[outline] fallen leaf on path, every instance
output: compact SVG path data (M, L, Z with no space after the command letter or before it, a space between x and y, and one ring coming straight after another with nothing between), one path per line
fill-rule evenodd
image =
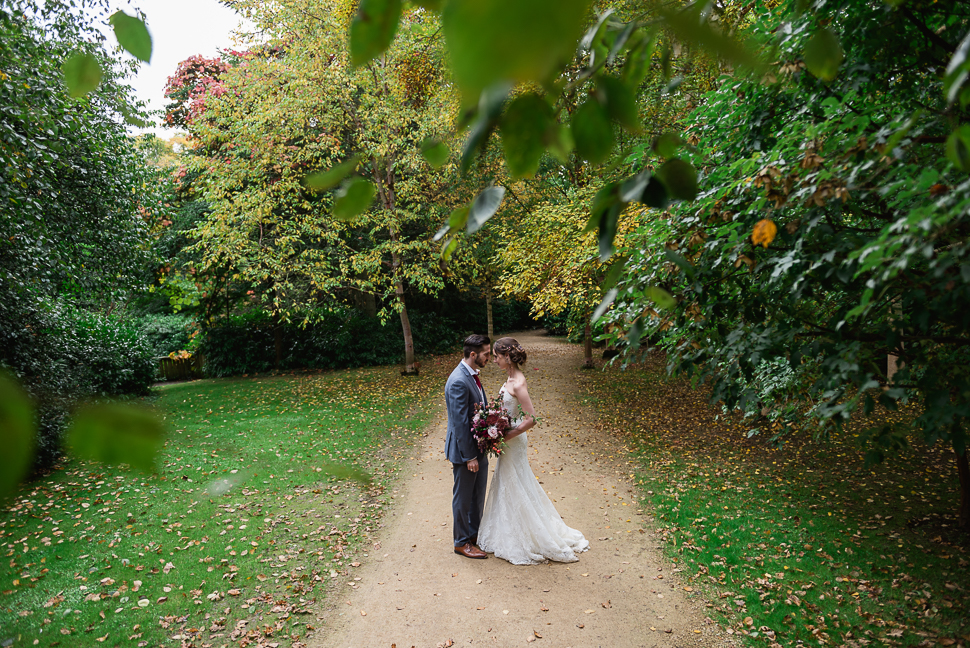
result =
M549 608L545 607L546 606L542 606L541 605L540 610L544 612L549 611Z
M603 603L601 603L601 605L604 609L608 609L612 607L611 602L609 599L607 602Z
M361 616L365 616L367 615L366 611L362 610L360 610L360 614Z
M590 609L588 609L584 611L584 613L589 614L595 613L594 612L594 610Z
M534 629L533 631L535 638L542 638L542 635L536 631Z

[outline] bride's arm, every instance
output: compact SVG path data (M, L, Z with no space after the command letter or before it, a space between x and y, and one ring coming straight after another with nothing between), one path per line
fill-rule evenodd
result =
M517 399L524 414L523 418L517 426L505 434L504 438L508 440L517 436L525 432L535 426L535 419L534 408L529 395L526 383L523 381L521 385L516 386L513 394Z

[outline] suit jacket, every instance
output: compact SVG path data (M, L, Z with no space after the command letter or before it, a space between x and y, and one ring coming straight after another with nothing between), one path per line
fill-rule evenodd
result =
M485 404L482 393L464 362L460 362L448 378L445 389L445 396L448 419L445 451L448 460L456 464L466 463L473 459L481 459L482 455L472 434L471 429L475 403Z

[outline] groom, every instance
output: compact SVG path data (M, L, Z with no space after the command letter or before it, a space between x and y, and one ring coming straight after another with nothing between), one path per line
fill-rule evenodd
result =
M472 423L476 402L486 406L487 399L478 374L488 362L491 350L489 337L475 334L468 337L464 342L463 350L464 358L452 372L446 383L445 392L448 421L445 450L447 458L453 465L454 485L453 490L454 552L469 558L484 559L488 555L477 547L477 536L485 501L488 462L486 453L480 453L472 432Z

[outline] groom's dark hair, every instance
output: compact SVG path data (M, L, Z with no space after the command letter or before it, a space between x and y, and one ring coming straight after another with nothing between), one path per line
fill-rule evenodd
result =
M482 347L491 343L490 338L486 335L474 334L469 336L464 340L463 349L464 358L468 358L472 352L478 352Z

